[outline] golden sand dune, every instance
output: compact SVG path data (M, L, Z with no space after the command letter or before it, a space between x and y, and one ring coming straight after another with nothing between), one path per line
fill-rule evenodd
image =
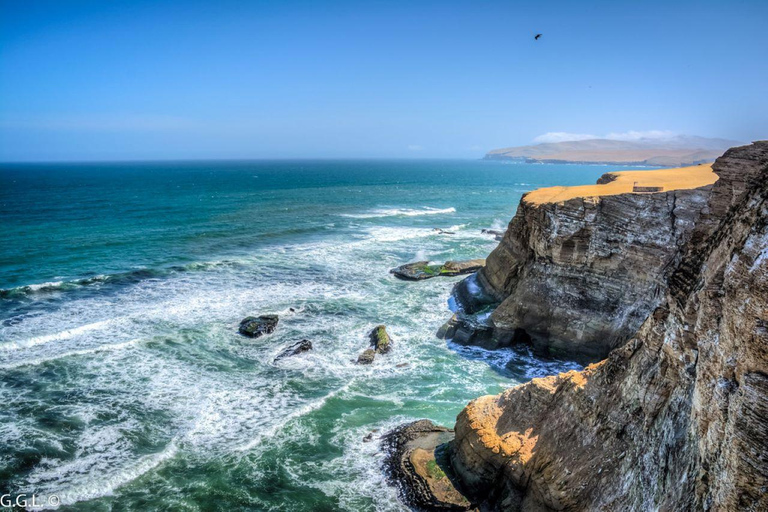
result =
M661 187L662 191L697 188L714 183L717 179L717 175L713 173L711 165L702 165L688 167L643 171L623 171L606 173L615 179L609 183L569 187L559 186L538 189L528 193L524 197L524 201L533 204L560 202L579 197L588 197L614 195L633 192L634 187Z

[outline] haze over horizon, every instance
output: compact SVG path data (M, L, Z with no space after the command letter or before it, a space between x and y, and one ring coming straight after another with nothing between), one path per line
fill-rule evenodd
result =
M342 0L321 5L299 1L271 3L176 1L58 2L33 0L25 2L0 1L0 161L291 158L423 157L480 158L488 150L516 145L598 137L629 139L685 134L747 141L768 137L768 67L760 65L768 48L768 3L755 1L621 4L606 1L591 9L570 2L422 2L379 2L362 5Z

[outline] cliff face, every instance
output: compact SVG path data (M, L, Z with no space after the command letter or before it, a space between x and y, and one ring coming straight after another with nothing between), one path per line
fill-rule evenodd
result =
M702 209L706 208L711 186L701 188L645 194L625 194L576 198L561 202L532 203L524 197L501 242L486 260L486 266L478 274L458 284L453 293L463 312L472 315L493 302L499 303L484 326L488 336L466 336L460 327L458 341L482 344L491 349L518 340L531 341L538 352L590 361L601 359L636 332L642 322L663 297L671 262L689 236Z
M458 417L451 462L466 492L477 499L506 510L768 510L768 260L768 141L727 151L715 164L720 180L715 184L707 206L683 250L673 256L674 272L668 277L666 295L631 340L611 352L608 358L583 370L531 381L496 396L484 396L470 403Z

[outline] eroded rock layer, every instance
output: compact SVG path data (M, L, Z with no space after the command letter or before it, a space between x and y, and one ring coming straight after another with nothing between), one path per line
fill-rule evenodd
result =
M670 260L674 267L664 298L633 337L603 361L578 371L535 380L497 395L481 397L469 404L458 416L451 461L464 489L503 510L768 510L768 266L768 141L730 150L714 166L721 179L715 184L708 204L685 247Z

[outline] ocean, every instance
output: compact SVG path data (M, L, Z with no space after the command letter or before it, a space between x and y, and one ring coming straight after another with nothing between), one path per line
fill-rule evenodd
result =
M523 193L542 186L592 184L611 166L511 164L491 161L321 161L295 161L47 164L0 164L0 403L0 494L34 493L44 505L52 495L59 510L227 510L402 510L394 489L385 485L378 436L401 423L424 417L450 427L466 402L536 377L580 367L572 362L538 360L524 347L494 351L458 346L436 338L435 332L451 315L447 303L452 286L462 277L403 282L388 274L389 269L409 261L484 258L497 244L482 228L505 229ZM355 365L356 356L367 347L367 332L384 323L393 339L393 349L369 366ZM236 330L242 317L276 313L281 320L275 333L255 340L241 337ZM313 351L273 362L280 350L301 339L311 339Z

